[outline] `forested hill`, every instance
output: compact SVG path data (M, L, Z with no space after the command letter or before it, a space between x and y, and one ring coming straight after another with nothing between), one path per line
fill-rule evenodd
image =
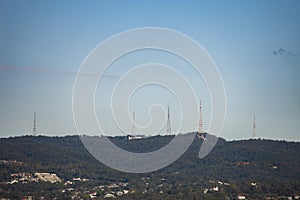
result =
M223 139L219 139L217 144L209 155L203 159L198 159L198 154L202 141L195 138L194 142L186 153L180 159L170 166L160 171L174 171L179 170L187 174L198 174L202 177L212 178L213 177L224 179L232 179L240 181L251 178L256 180L271 181L276 180L280 181L285 180L289 181L294 180L300 180L300 142L293 142L266 140L259 139L255 140L226 141ZM0 160L15 160L30 164L35 171L40 167L54 169L63 167L66 168L77 168L84 173L89 173L96 172L98 169L88 170L89 166L93 168L97 166L101 168L109 169L100 164L87 152L78 136L54 137L50 137L40 136L36 137L30 136L21 136L23 137L5 138L0 139ZM159 148L168 143L173 138L170 136L157 136L138 140L126 140L125 137L115 137L111 139L114 143L123 148L135 152L148 152ZM87 171L80 170L80 165L87 169Z
M35 136L21 136L23 137L4 138L0 139L0 173L0 182L4 182L11 178L11 173L24 172L32 173L37 172L47 172L56 173L63 181L70 180L75 177L82 177L105 184L113 182L127 182L139 192L141 177L150 177L154 181L153 185L159 182L162 178L174 186L179 184L181 187L198 184L200 185L196 187L204 187L208 181L217 181L230 183L234 185L232 193L236 194L241 193L251 194L250 182L254 182L262 187L257 190L284 195L291 194L300 193L300 142L294 142L278 141L258 139L252 140L226 141L220 138L217 144L209 154L203 159L197 158L202 141L196 138L190 147L181 158L169 166L155 172L143 174L131 174L119 172L105 166L92 157L84 147L78 136L55 137ZM115 144L125 149L135 152L147 152L158 149L168 143L172 138L172 136L156 136L137 140L127 140L126 137L116 137L110 138ZM15 159L15 164L3 164L4 161L11 161Z

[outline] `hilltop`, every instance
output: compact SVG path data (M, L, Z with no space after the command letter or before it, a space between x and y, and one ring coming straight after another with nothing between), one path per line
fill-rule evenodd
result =
M202 159L197 158L202 141L196 138L184 155L174 163L167 167L151 173L141 174L132 174L120 172L109 168L102 164L92 157L84 147L78 136L55 137L36 136L23 136L19 137L5 138L0 139L0 196L13 199L29 196L37 199L42 196L47 199L59 196L61 198L95 198L102 199L109 194L122 199L222 199L226 198L235 199L239 196L244 196L248 199L261 199L269 197L275 198L292 196L297 197L300 193L300 142L290 142L258 139L252 140L228 141L221 138L208 156ZM137 140L128 140L124 137L110 137L112 142L124 149L134 152L148 152L160 148L171 140L173 136L159 136L144 138ZM44 173L55 174L60 181L53 183L42 181L32 181L37 172ZM24 175L18 173L28 173L23 179L15 177Z

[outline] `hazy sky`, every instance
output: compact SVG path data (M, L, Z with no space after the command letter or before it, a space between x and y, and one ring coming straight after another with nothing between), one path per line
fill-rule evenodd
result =
M227 96L227 115L222 136L227 139L251 138L252 131L253 115L256 115L257 135L262 138L300 140L300 28L300 1L225 1L177 1L87 1L8 1L0 0L0 137L30 134L32 130L33 110L38 111L38 133L46 135L58 135L75 134L75 128L72 113L72 91L76 72L87 55L96 45L110 36L129 29L144 27L160 27L174 29L193 38L205 48L217 65L223 78ZM108 78L104 80L103 91L99 92L97 110L98 117L108 126L104 129L111 134L118 132L109 118L105 117L108 112L103 95L110 91L117 79L132 65L156 61L169 64L187 76L193 86L200 90L196 91L198 98L203 99L204 129L208 125L210 113L210 102L201 77L196 77L186 64L170 55L154 51L147 51L131 55L119 61L107 72ZM151 103L170 104L172 109L172 123L175 128L178 121L179 111L174 97L155 85L136 94L130 109L136 111L137 124L147 125L147 111Z

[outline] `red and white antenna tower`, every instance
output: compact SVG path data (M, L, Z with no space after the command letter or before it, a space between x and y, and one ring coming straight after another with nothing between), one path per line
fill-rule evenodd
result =
M199 114L199 119L198 126L198 130L197 134L198 138L203 139L205 139L204 135L203 124L202 108L202 103L200 99Z

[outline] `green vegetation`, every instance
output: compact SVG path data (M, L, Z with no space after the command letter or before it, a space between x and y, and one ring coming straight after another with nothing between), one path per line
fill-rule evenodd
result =
M0 139L0 187L0 198L18 199L28 196L38 199L42 197L49 199L56 197L60 199L81 199L90 199L92 193L96 192L95 198L103 199L106 194L110 193L119 199L236 199L238 195L244 195L249 199L264 199L268 197L283 198L300 194L300 143L294 142L263 140L259 139L255 140L229 141L220 138L217 144L209 155L203 159L198 159L198 154L202 141L195 138L194 142L186 153L174 163L167 167L151 173L141 174L132 174L124 173L108 168L93 158L84 147L78 136L54 137L34 136L22 136L24 137L4 138ZM124 149L135 152L148 152L160 148L169 142L173 138L169 136L157 136L138 140L128 140L124 137L116 137L110 138L114 143ZM21 183L21 182L10 184L13 178L11 174L21 172L31 173L42 172L55 173L62 179L62 183L35 182ZM130 191L125 195L117 195L117 191ZM73 178L85 179L88 181L74 181ZM16 162L3 162L16 159ZM67 181L71 181L73 183L68 186ZM118 184L114 188L112 184Z

